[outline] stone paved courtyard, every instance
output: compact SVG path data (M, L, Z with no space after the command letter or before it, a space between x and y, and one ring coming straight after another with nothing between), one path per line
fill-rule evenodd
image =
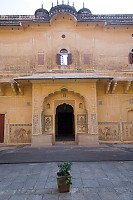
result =
M57 163L53 162L54 163L16 164L8 164L0 165L0 200L62 200L133 200L133 161L129 161L125 162L74 162L72 166L72 172L71 170L72 177L72 181L71 192L62 194L58 193L56 179L56 173L58 170Z

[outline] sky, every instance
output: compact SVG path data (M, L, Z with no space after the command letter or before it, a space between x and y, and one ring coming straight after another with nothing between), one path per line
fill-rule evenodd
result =
M73 0L69 0L69 5L73 6L73 3L74 1L74 5L77 11L82 8L83 8L83 1L84 1L85 7L90 9L93 15L94 14L133 14L133 0ZM0 0L0 15L34 15L35 11L39 8L40 8L43 3L43 7L49 11L52 5L52 1L55 7L57 4L57 0ZM59 4L62 4L62 0L58 0ZM64 0L64 3L67 4L68 0Z

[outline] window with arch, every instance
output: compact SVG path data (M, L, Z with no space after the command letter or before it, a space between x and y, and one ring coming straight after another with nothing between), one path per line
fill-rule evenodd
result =
M58 54L57 55L57 65L68 65L72 64L72 55L69 51L69 50L65 48L61 48L63 49L60 49Z
M132 64L133 64L133 49L131 49L129 55L129 63Z

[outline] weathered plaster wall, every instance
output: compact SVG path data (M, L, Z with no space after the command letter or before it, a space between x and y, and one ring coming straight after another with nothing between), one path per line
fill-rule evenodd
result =
M132 28L123 26L123 29L119 26L105 28L103 25L97 24L97 25L92 23L88 25L84 22L85 23L76 23L74 19L67 15L58 15L52 19L51 23L40 23L33 24L28 23L22 28L9 27L5 29L1 27L0 32L0 36L1 40L0 45L0 71L8 72L11 76L15 76L22 75L26 73L30 74L35 73L51 72L51 70L54 72L59 72L63 73L64 71L73 72L96 72L101 74L105 74L121 76L129 75L128 71L132 72L132 66L128 60L129 52L132 47ZM56 63L56 55L62 47L68 48L72 54L72 65L68 66L58 66ZM38 54L44 54L44 65L38 65ZM90 64L84 64L84 54L89 54ZM65 38L62 38L62 35L65 35ZM126 74L122 71L126 70ZM3 76L1 72L1 79ZM5 77L7 75L5 72Z
M118 84L117 88L116 93L112 94L111 93L107 94L105 94L104 90L99 89L101 88L100 84L98 87L97 94L98 114L98 126L99 138L100 140L116 142L120 141L122 142L129 141L133 141L133 92L133 87L132 85L128 94L124 94L120 84ZM102 104L99 104L99 101L102 101Z
M14 95L11 88L9 87L7 87L5 92L6 96L0 96L0 114L5 114L5 125L4 142L7 143L15 143L13 144L22 143L29 143L31 142L32 126L32 105L31 88L29 87L25 87L24 91L24 95L17 95L19 96Z
M74 81L47 81L46 83L40 82L33 82L31 87L28 83L24 83L24 95L15 94L8 83L16 77L37 74L35 75L50 73L67 73L78 72L90 74L97 74L110 75L116 78L120 77L133 78L133 65L129 64L128 57L130 49L133 48L132 43L133 39L132 34L132 26L109 26L105 27L102 23L93 23L81 22L77 23L72 16L63 14L53 17L50 23L26 23L20 27L14 26L0 27L0 109L0 113L6 115L5 126L5 142L12 143L29 143L31 140L31 135L42 135L42 115L47 119L48 115L52 125L50 133L54 135L54 118L56 107L60 103L72 101L75 111L77 123L76 128L76 135L79 130L79 137L83 144L90 133L95 135L99 129L99 139L105 141L111 142L120 141L133 141L133 119L132 115L133 105L130 101L133 101L133 82L128 90L125 94L125 87L127 87L125 83L119 83L114 92L109 91L106 95L107 82L96 86L95 82L72 80ZM68 48L72 54L72 64L65 66L56 65L56 55L62 47ZM83 136L80 132L82 128L79 121L81 115L87 113L88 117L84 120L87 120L87 133ZM44 55L44 65L38 65L38 54ZM65 100L60 89L67 88L69 93ZM88 54L90 60L89 64L84 64L84 54ZM46 105L48 101L51 106L50 110L46 110ZM85 109L78 108L80 101L85 107ZM81 94L84 98L82 101L76 93ZM98 104L98 100L102 100L102 105ZM48 142L52 142L50 136L48 136ZM50 93L55 96L48 96ZM99 124L97 124L97 115L98 119ZM61 37L65 34L65 38Z

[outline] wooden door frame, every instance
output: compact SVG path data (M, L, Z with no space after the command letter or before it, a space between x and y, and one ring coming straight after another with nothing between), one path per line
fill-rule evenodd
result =
M3 131L2 142L0 142L2 145L4 143L5 139L5 114L0 114L0 115L4 116L3 119L4 117L3 124Z

